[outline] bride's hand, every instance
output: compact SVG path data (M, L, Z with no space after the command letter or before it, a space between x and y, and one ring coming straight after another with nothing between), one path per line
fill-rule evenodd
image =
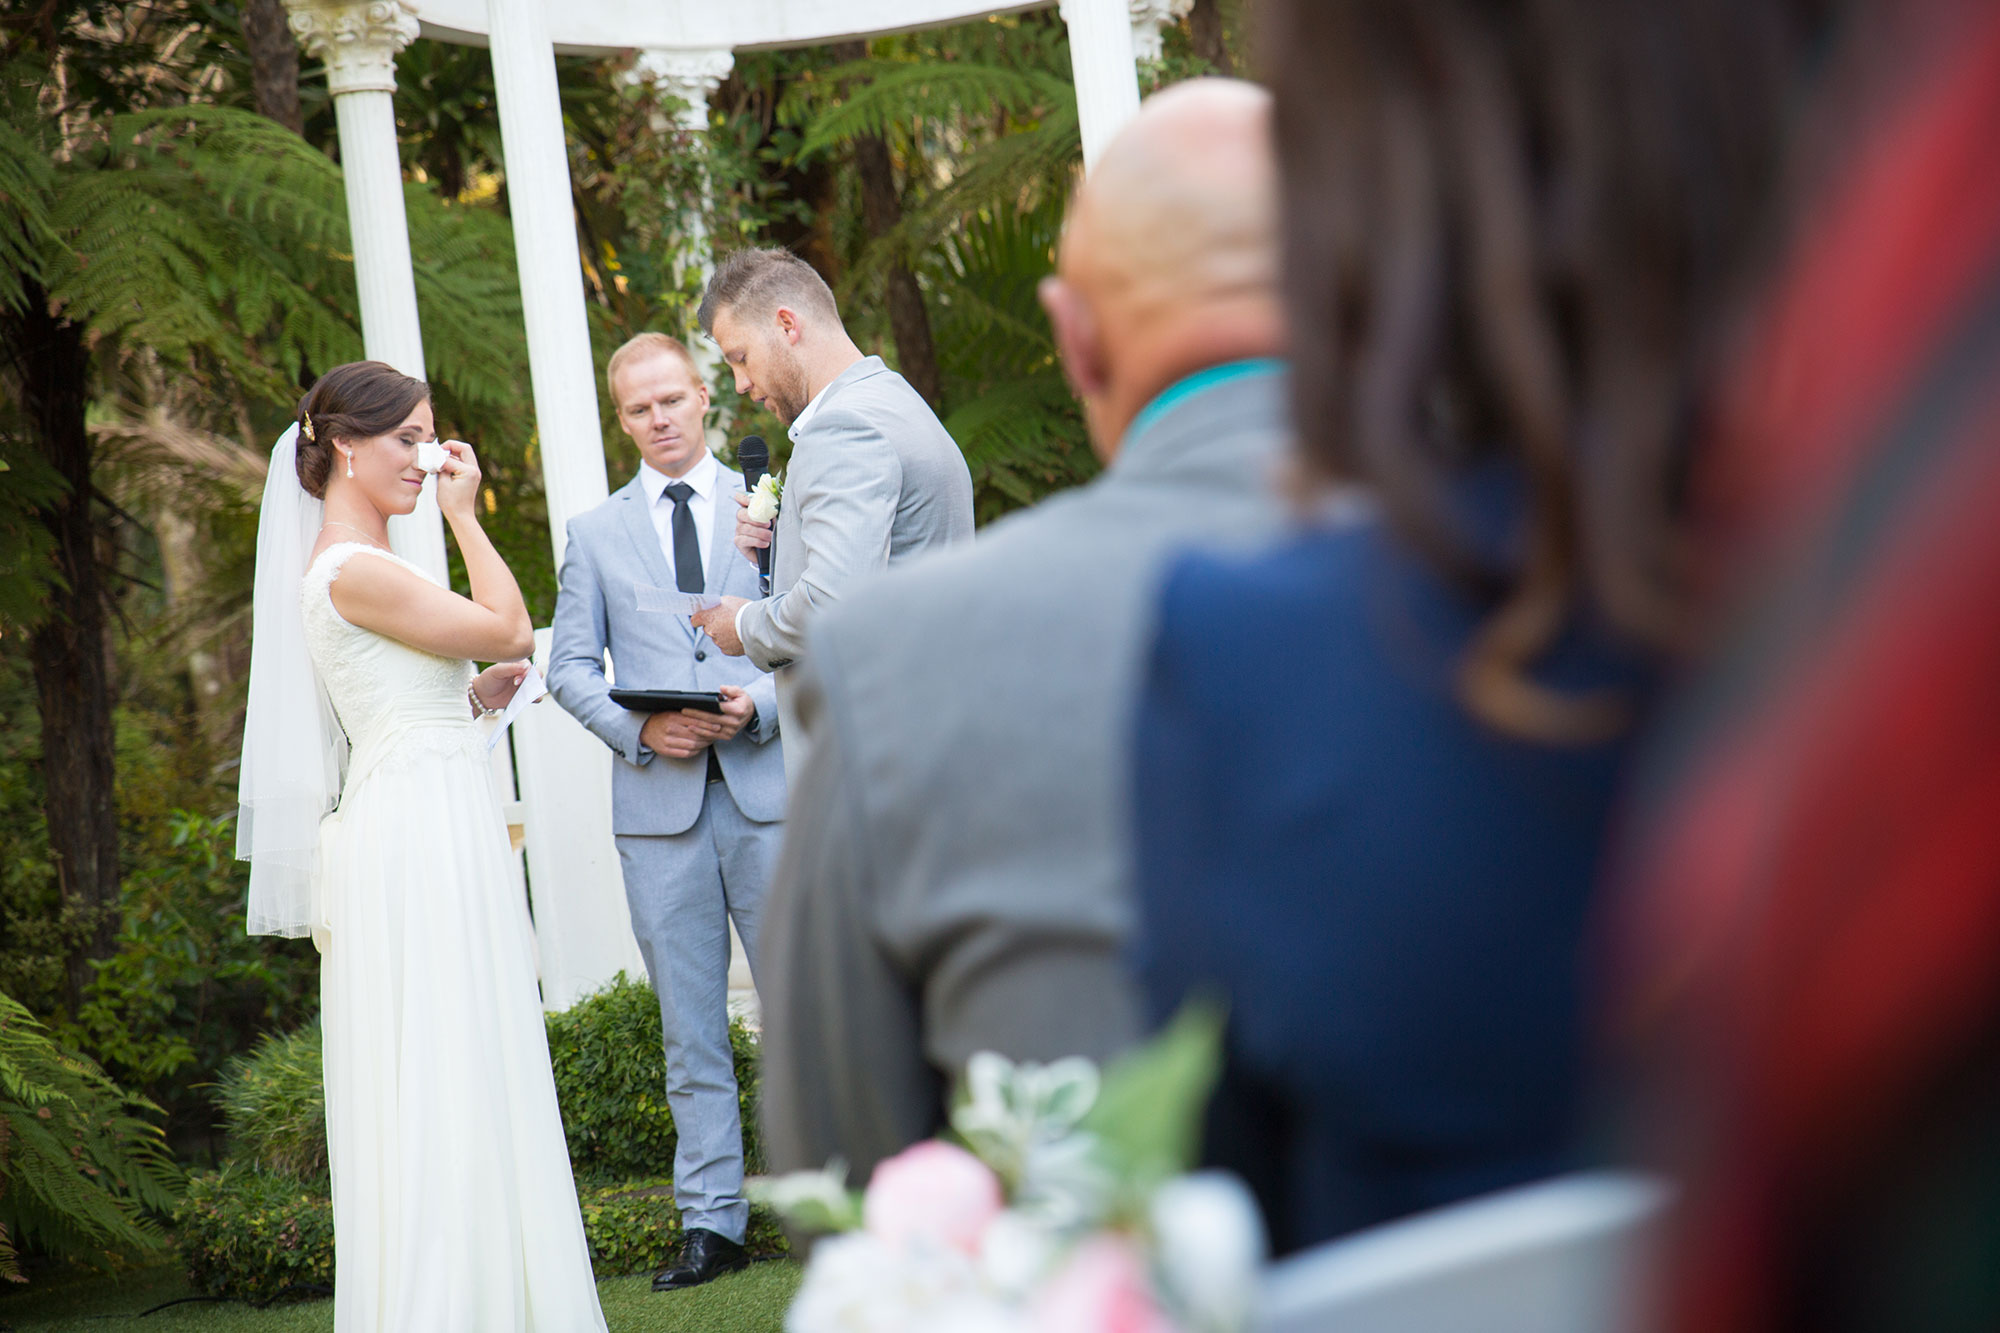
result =
M448 455L438 476L437 497L440 508L448 518L476 520L478 499L482 476L471 446L461 441L440 441Z
M483 705L490 709L504 708L512 700L527 672L530 663L524 660L497 664L480 673L473 682L473 688Z

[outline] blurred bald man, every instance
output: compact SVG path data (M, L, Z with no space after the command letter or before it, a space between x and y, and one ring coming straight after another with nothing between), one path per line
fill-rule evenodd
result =
M1201 79L1152 97L1079 189L1043 303L1105 471L1095 482L989 526L974 544L889 573L827 613L815 628L798 704L818 741L794 790L786 845L766 909L760 977L766 980L763 1106L773 1167L802 1169L842 1156L863 1179L877 1161L940 1128L947 1092L971 1054L990 1048L1019 1059L1110 1056L1139 1035L1139 1002L1121 955L1133 925L1126 789L1128 714L1165 556L1181 546L1255 539L1271 525L1270 478L1287 435L1269 99L1249 83ZM1255 661L1244 662L1244 725L1280 724L1283 702L1259 697Z

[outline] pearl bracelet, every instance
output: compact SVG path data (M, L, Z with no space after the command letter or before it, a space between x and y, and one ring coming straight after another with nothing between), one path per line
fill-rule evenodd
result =
M504 710L500 708L486 706L477 694L474 682L469 681L467 687L467 696L476 716L483 718L495 716Z

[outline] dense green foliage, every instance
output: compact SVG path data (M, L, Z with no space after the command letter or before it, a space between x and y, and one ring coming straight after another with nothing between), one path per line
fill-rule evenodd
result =
M156 1108L123 1092L89 1061L65 1049L17 1002L0 994L0 1191L0 1277L19 1277L16 1247L31 1243L46 1255L101 1264L158 1251L164 1238L151 1213L171 1207L180 1182L158 1128L146 1114Z
M324 1183L308 1184L290 1176L238 1166L192 1178L173 1222L191 1286L201 1293L257 1301L325 1293L331 1289L334 1259L332 1208ZM580 1187L579 1201L593 1268L599 1278L656 1271L676 1252L682 1234L670 1181L656 1178L618 1186ZM785 1253L788 1248L775 1217L762 1207L753 1208L748 1247L760 1257Z
M580 1181L607 1184L658 1175L671 1170L676 1138L664 1091L665 1066L659 1005L650 985L620 975L612 984L548 1019L550 1053L573 1166ZM762 1169L762 1151L756 1127L757 1051L755 1038L738 1022L731 1022L731 1036L744 1130L746 1161L753 1172Z
M215 1098L228 1123L230 1145L236 1159L259 1170L313 1183L327 1179L328 1163L320 1026L315 1022L287 1035L267 1035L250 1054L232 1059L216 1089Z
M192 1286L199 1292L262 1302L284 1295L330 1294L334 1269L332 1206L324 1182L308 1183L291 1176L238 1165L190 1178L182 1206L174 1213L175 1236Z

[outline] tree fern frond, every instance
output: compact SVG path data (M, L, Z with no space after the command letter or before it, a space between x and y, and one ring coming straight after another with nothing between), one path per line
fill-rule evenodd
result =
M43 1247L71 1257L88 1257L112 1250L155 1253L165 1242L159 1226L147 1213L171 1206L180 1180L158 1128L142 1116L158 1109L123 1092L89 1061L62 1049L24 1007L0 994L0 1138L5 1146L5 1189L0 1191L0 1224L8 1247L0 1257L0 1272L18 1242L31 1238Z
M807 125L798 154L805 158L864 134L885 135L920 118L953 119L971 112L990 115L996 109L1015 116L1040 115L1075 100L1070 83L1045 70L1010 68L978 61L857 61L826 72L812 82L796 84L780 111Z
M43 253L55 243L55 235L47 212L53 188L53 172L39 119L23 91L35 85L26 62L15 62L0 68L0 108L9 113L0 117L0 307L17 308L25 296L24 280L41 281Z

